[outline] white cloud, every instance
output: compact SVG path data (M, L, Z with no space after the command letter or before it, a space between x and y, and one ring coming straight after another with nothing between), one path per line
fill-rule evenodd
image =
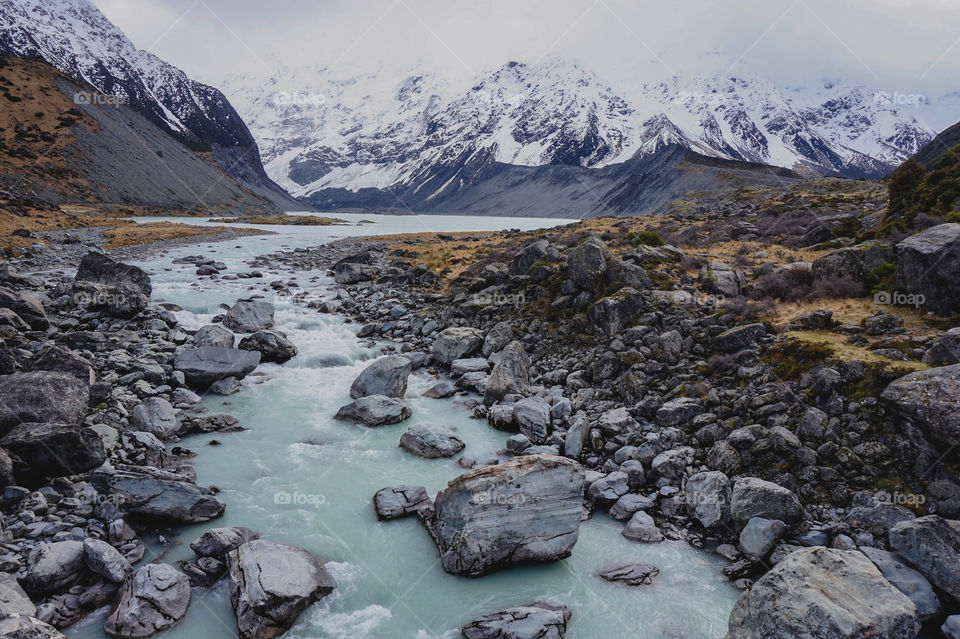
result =
M959 89L955 79L960 53L960 2L945 0L563 0L289 0L266 3L256 0L93 0L138 46L146 47L195 76L214 84L227 73L262 73L280 64L329 66L337 76L375 69L440 68L463 81L512 59L531 62L553 55L572 57L606 77L622 81L650 81L677 72L753 70L785 85L804 85L830 78L854 78L880 90L936 95Z

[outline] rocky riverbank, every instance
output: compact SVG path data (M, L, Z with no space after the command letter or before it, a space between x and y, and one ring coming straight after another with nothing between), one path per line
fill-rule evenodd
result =
M828 308L811 309L781 326L738 312L736 299L753 286L744 272L716 261L691 270L689 252L669 246L609 246L604 239L554 231L484 252L449 277L418 262L421 247L416 241L354 240L256 258L250 266L329 271L339 285L334 301L301 300L321 312L342 313L360 325L359 338L393 343L390 367L376 363L354 384L373 389L342 410L369 426L403 421L408 415L402 391L409 368L448 372L455 383L440 382L427 396L472 393L475 416L504 431L505 449L498 460L459 459L464 468L479 468L455 481L433 502L420 487L398 486L379 492L375 501L381 520L415 514L425 523L451 573L477 575L520 562L560 559L575 548L509 553L506 563L485 552L466 558L449 539L482 548L484 538L511 527L508 511L528 494L514 480L508 459L567 457L584 467L583 516L602 510L625 523L623 536L643 544L678 538L728 558L727 576L746 592L730 620L730 636L916 636L922 626L952 628L960 606L949 588L960 564L946 559L960 550L960 486L953 466L958 393L956 333L909 326L896 308L878 309L858 323L836 321ZM823 274L852 251L843 249L810 263L789 263L780 268ZM531 540L574 534L568 523L552 529L509 536L521 548ZM490 619L463 629L467 636L496 636L515 613L502 611L489 634L476 634ZM501 499L477 504L469 484L475 480ZM851 599L841 601L815 584L835 579ZM907 265L917 240L887 249ZM560 508L565 498L540 489L548 513ZM796 600L807 600L823 613L811 616ZM890 601L890 606L856 604L862 590L863 600ZM563 636L553 616L543 631ZM449 251L472 238L447 238ZM726 295L734 304L717 304Z

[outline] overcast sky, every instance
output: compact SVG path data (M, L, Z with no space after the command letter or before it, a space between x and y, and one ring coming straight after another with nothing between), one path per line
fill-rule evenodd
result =
M253 72L260 76L282 64L332 66L338 75L395 66L441 68L460 77L474 76L509 60L533 62L552 56L573 57L602 75L654 80L679 72L752 70L784 85L803 85L830 79L859 79L878 90L936 95L960 89L960 0L603 0L93 0L97 6L137 44L212 85L229 73Z

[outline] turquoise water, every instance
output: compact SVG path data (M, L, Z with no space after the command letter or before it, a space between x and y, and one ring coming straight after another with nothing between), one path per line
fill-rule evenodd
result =
M334 283L320 273L267 272L263 280L198 281L191 266L170 264L175 256L201 253L228 263L230 272L244 270L243 259L284 248L315 245L336 237L425 230L448 231L555 226L564 220L438 216L396 217L362 215L343 218L375 220L375 224L344 227L268 227L280 234L181 249L142 264L154 274L154 297L183 306L177 317L187 327L199 327L220 311L219 305L259 292L277 306L277 326L299 346L299 356L282 366L267 363L245 380L242 392L230 397L206 396L204 402L211 412L230 412L250 430L241 433L192 436L181 443L199 453L195 459L200 484L218 486L228 506L225 517L207 524L185 527L165 546L151 545L151 553L169 562L193 557L187 545L209 527L233 525L249 526L271 540L301 546L325 560L339 583L335 593L306 611L286 637L337 639L435 639L460 637L458 628L480 614L545 598L559 601L572 608L570 639L663 638L713 639L724 636L727 618L738 594L719 573L723 561L676 541L644 546L620 537L621 524L601 515L583 524L572 558L549 565L517 568L474 580L448 575L440 567L436 549L416 519L377 523L371 501L378 488L401 483L423 484L433 493L462 471L453 460L424 460L398 448L399 437L410 423L434 423L454 428L467 445L464 454L483 460L504 446L505 435L476 420L457 399L429 400L419 395L434 382L422 371L411 376L407 399L414 412L410 422L373 430L332 420L337 408L349 401L349 384L379 351L366 349L355 336L356 325L291 304L289 298L275 297L266 284L275 279L296 279L310 295L330 296ZM213 590L196 590L186 619L162 637L180 639L236 637L236 627L224 580ZM595 575L601 570L632 561L652 563L662 571L653 586L633 588L605 582ZM103 610L67 632L73 638L102 637ZM223 445L207 445L214 438Z

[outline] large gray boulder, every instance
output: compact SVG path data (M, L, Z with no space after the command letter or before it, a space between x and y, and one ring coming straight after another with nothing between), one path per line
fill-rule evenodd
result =
M311 604L333 592L336 586L334 579L325 569L323 562L304 550L263 540L254 540L240 546L227 555L229 568L231 602L236 613L240 639L272 639L282 634L292 626L299 614Z
M746 279L742 272L736 271L728 264L719 262L711 262L700 269L699 282L706 292L722 296L725 298L732 299L740 296L746 284Z
M423 508L432 507L432 502L424 486L399 485L394 487L386 487L376 492L374 496L374 506L379 521L388 521L404 517L414 514Z
M686 507L689 515L698 521L706 528L712 528L729 522L730 514L731 488L729 478L724 473L717 471L708 471L695 474L688 478L685 488L685 497Z
M252 333L272 328L274 324L274 314L275 310L273 304L265 302L245 301L238 301L226 314L223 320L223 326L235 332L242 333Z
M73 283L71 289L72 301L77 307L89 312L105 312L111 316L121 318L132 318L142 311L147 307L149 299L134 282L122 282L115 286L78 280Z
M30 555L27 572L19 581L27 592L38 595L56 592L74 584L83 576L86 571L84 544L80 541L61 541L39 545Z
M477 352L483 344L484 335L479 329L463 327L452 327L444 330L439 334L431 348L431 352L439 361L448 366L455 360L467 357Z
M130 638L145 638L170 628L177 624L187 612L191 597L189 577L167 564L158 563L143 566L131 575L122 585L104 624L104 632L111 637Z
M111 468L100 468L89 474L88 481L100 494L113 497L122 511L184 522L205 522L222 515L226 507L225 503L216 497L210 490L185 480L182 476L149 467L121 466Z
M716 345L718 349L727 352L736 352L754 346L760 338L766 335L766 327L761 323L754 323L731 328L716 337Z
M516 402L513 407L514 417L521 433L528 437L535 444L545 444L550 434L551 421L550 414L550 404L541 397L528 397Z
M579 464L565 458L542 455L531 455L516 458L504 464L482 468L457 477L435 496L435 517L426 523L438 547L444 569L451 574L476 577L522 563L555 561L569 556L578 539L583 488L585 474Z
M0 636L9 639L67 639L64 635L52 626L30 615L22 614L12 614L5 617L0 616Z
M411 426L400 438L400 447L415 455L426 458L445 458L452 457L461 451L465 446L464 442L450 429L440 426L420 425Z
M516 254L511 262L509 271L511 275L527 275L535 263L545 261L553 261L559 258L559 252L548 240L542 239L529 244Z
M796 550L757 581L738 600L730 616L727 639L880 639L914 639L920 630L916 608L909 598L891 585L869 559L857 551L845 551L816 547Z
M402 400L381 395L374 395L363 397L351 403L341 407L335 415L336 419L370 427L375 427L399 423L409 418L412 414L412 410Z
M190 544L190 548L200 557L214 557L218 558L246 543L260 538L260 534L246 527L223 527L210 529L195 541Z
M188 384L199 389L205 389L217 381L230 377L240 380L253 371L260 364L261 354L257 352L238 349L203 346L183 349L175 358L173 365L175 369L183 372Z
M484 392L484 403L488 406L503 400L507 394L524 394L529 384L530 359L521 343L517 341L513 341L500 352L500 356L489 377Z
M398 355L392 355L378 359L365 368L355 380L351 386L350 395L353 400L374 395L380 395L395 398L401 398L406 394L408 379L412 369L412 363L408 358Z
M596 236L591 236L569 252L567 261L568 269L568 276L579 288L593 292L601 290L603 286L607 265L607 258L608 250L604 242Z
M758 517L783 521L788 524L796 524L803 518L803 510L799 500L793 492L776 484L757 478L745 477L735 480L731 498L731 518L740 525L745 525L752 517Z
M940 614L940 603L929 581L918 571L908 566L898 554L867 546L863 546L859 549L876 565L886 579L904 594L912 600L917 608L919 619L925 620L935 617Z
M951 446L960 441L960 363L955 365L930 369L911 373L892 382L881 394L881 398L890 410L913 423L930 438L947 446Z
M5 287L0 287L0 308L7 309L15 314L33 330L44 330L49 327L49 321L42 303L36 298L27 294L16 292Z
M739 538L739 548L746 557L754 561L760 561L769 554L786 529L786 524L781 521L755 517L750 519L741 532Z
M4 434L16 425L23 423L54 423L79 424L86 414L90 397L89 386L71 374L55 372L36 371L17 373L0 377L0 435Z
M897 260L897 286L899 292L923 296L923 309L947 316L960 315L960 280L957 276L960 271L960 223L936 225L904 240L896 246Z
M36 607L21 586L13 574L0 572L0 618L9 615L17 614L29 616L36 616Z
M88 538L83 541L85 562L88 569L93 573L111 582L122 583L133 570L129 561L114 547L105 541L92 538Z
M935 586L955 599L960 600L960 533L944 519L935 515L929 515L917 519L901 522L892 528L889 534L890 547L894 550L921 573Z
M605 297L588 308L588 318L593 326L607 335L615 335L634 324L638 316L648 309L648 303L641 293L637 289L630 287L624 287L612 295Z
M460 629L465 639L563 639L571 616L569 609L564 606L538 602L526 606L511 608L481 616Z
M286 336L276 331L258 331L253 334L242 339L238 345L240 350L255 351L261 353L261 362L283 363L288 361L297 355L298 349Z
M12 428L0 441L0 446L10 454L13 462L14 474L20 482L30 483L45 479L77 475L101 466L107 457L103 441L94 429L73 424L35 423L25 423Z
M234 348L235 338L234 334L229 330L220 325L213 324L206 325L197 330L192 339L193 344L198 347L207 346L230 349Z
M91 251L87 253L81 261L76 275L75 280L91 282L115 287L125 283L130 283L134 285L146 296L150 296L152 292L152 287L149 275L141 268L115 261L101 253Z
M176 412L171 404L165 399L158 397L153 397L144 400L133 409L130 418L131 430L140 431L151 433L161 440L167 439L178 432L180 427Z

